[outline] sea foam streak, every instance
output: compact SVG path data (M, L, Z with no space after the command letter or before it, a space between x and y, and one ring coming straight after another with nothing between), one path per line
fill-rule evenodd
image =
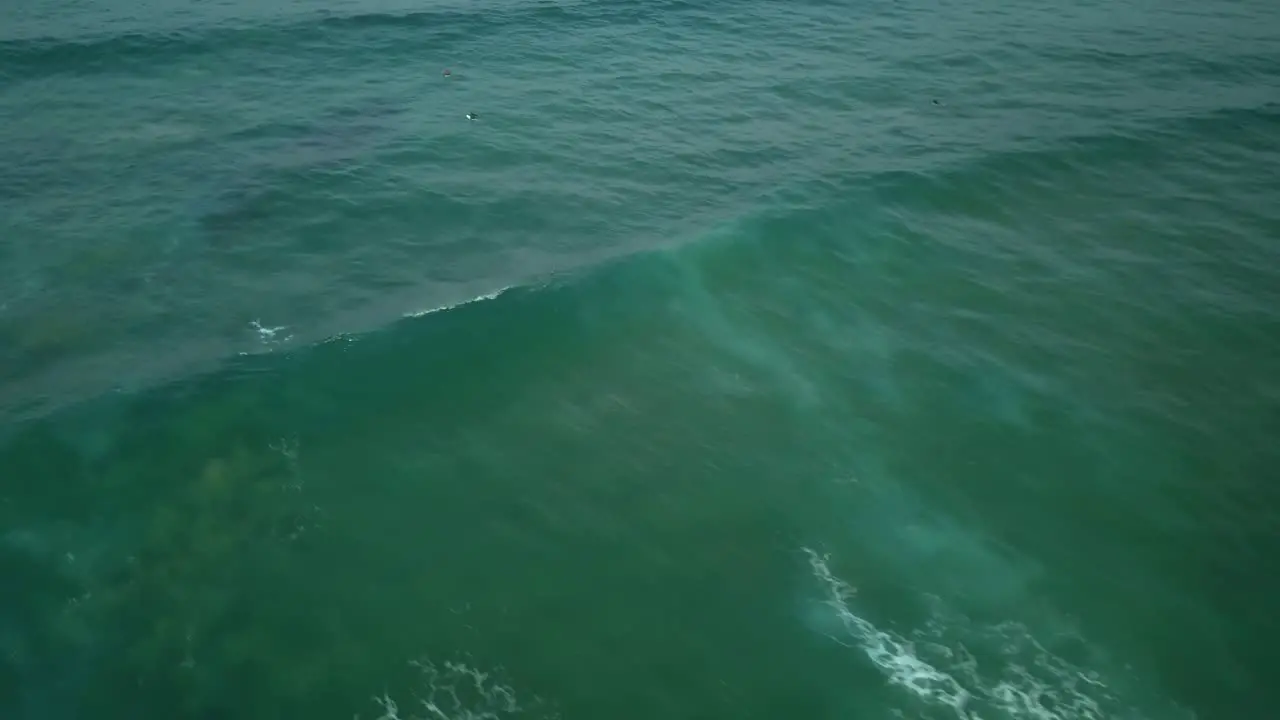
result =
M414 695L414 702L403 707L387 693L375 699L382 711L376 720L500 720L517 714L549 720L558 716L553 712L548 712L539 699L534 698L526 704L519 701L514 689L497 678L494 673L481 671L459 661L449 661L438 665L428 659L411 663L420 671L421 686Z
M1076 666L1048 650L1021 623L1007 622L985 626L946 608L940 600L934 604L933 618L924 627L909 631L908 636L880 628L851 609L856 592L851 585L831 572L826 556L805 548L814 577L820 582L823 604L832 612L837 622L826 624L829 636L840 644L860 650L882 672L890 684L906 690L911 713L920 718L958 718L962 720L1139 720L1149 717L1118 696L1118 692L1096 672ZM1166 717L1190 718L1194 716L1180 710Z

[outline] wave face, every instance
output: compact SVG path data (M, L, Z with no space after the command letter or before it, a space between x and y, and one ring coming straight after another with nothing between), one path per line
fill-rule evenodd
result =
M1027 223L1082 238L1111 238L1121 194L1168 218L1159 234L1230 221L1242 235L1268 228L1269 176L1239 169L1270 167L1278 112L1273 79L1280 75L1265 3L1235 3L1112 14L1089 7L1047 9L1028 2L1004 12L907 4L890 9L862 3L673 2L367 1L197 3L166 0L139 11L108 0L61 6L18 0L0 13L0 418L27 418L111 390L131 391L213 368L230 357L372 330L402 316L654 248L691 242L728 222L760 212L816 211L862 201L854 213L870 222L891 212L879 194L938 205L912 208L922 222L949 214L988 223L992 233L1017 233ZM1073 202L1077 195L1116 203L1105 216ZM253 323L288 331L265 345Z
M1271 179L1280 153L1274 8L1267 3L1166 3L1156 8L761 2L157 3L144 10L93 0L69 9L21 0L0 10L0 714L18 720L189 718L889 718L1177 720L1272 716L1280 494L1272 481L1280 392L1280 222Z

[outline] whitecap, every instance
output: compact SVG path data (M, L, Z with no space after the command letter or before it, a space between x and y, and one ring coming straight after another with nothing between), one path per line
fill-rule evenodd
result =
M459 302L443 305L421 310L408 312L404 313L403 317L419 317L438 312L456 308L473 303L491 300L495 299L512 288L512 286L505 286L494 291L476 296Z

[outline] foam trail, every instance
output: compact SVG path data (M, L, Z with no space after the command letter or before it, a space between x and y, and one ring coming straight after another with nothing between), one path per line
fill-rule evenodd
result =
M850 637L828 636L843 645L860 647L871 661L886 674L890 683L908 689L918 697L932 704L942 704L954 708L960 718L970 718L965 709L971 698L970 693L952 676L937 669L917 656L911 642L878 629L872 623L853 613L848 606L855 594L854 588L831 573L826 558L805 547L814 575L825 585L826 597L823 603L834 611L841 625Z
M907 692L908 713L918 718L953 717L965 720L1145 720L1149 717L1096 671L1076 666L1050 651L1023 625L1014 621L985 626L949 609L939 600L935 602L931 621L905 635L881 629L852 610L855 588L831 572L826 556L805 548L813 574L822 587L822 603L833 612L837 622L826 625L834 631L825 633L839 644L858 649L883 673L889 683ZM1195 716L1180 708L1171 708L1154 717L1187 719Z
M525 715L536 718L555 718L556 714L543 712L540 701L536 698L528 704L521 703L512 687L500 681L490 672L484 672L457 661L448 661L439 666L427 659L410 663L420 671L421 689L416 693L414 706L404 708L387 693L373 699L382 709L376 720L500 720L517 715Z

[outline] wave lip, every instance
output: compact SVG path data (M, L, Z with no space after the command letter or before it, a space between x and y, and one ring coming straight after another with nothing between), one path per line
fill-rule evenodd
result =
M496 290L469 298L462 301L404 313L402 317L411 318L420 317L457 308L479 302L494 300L515 287L513 286L505 286Z

